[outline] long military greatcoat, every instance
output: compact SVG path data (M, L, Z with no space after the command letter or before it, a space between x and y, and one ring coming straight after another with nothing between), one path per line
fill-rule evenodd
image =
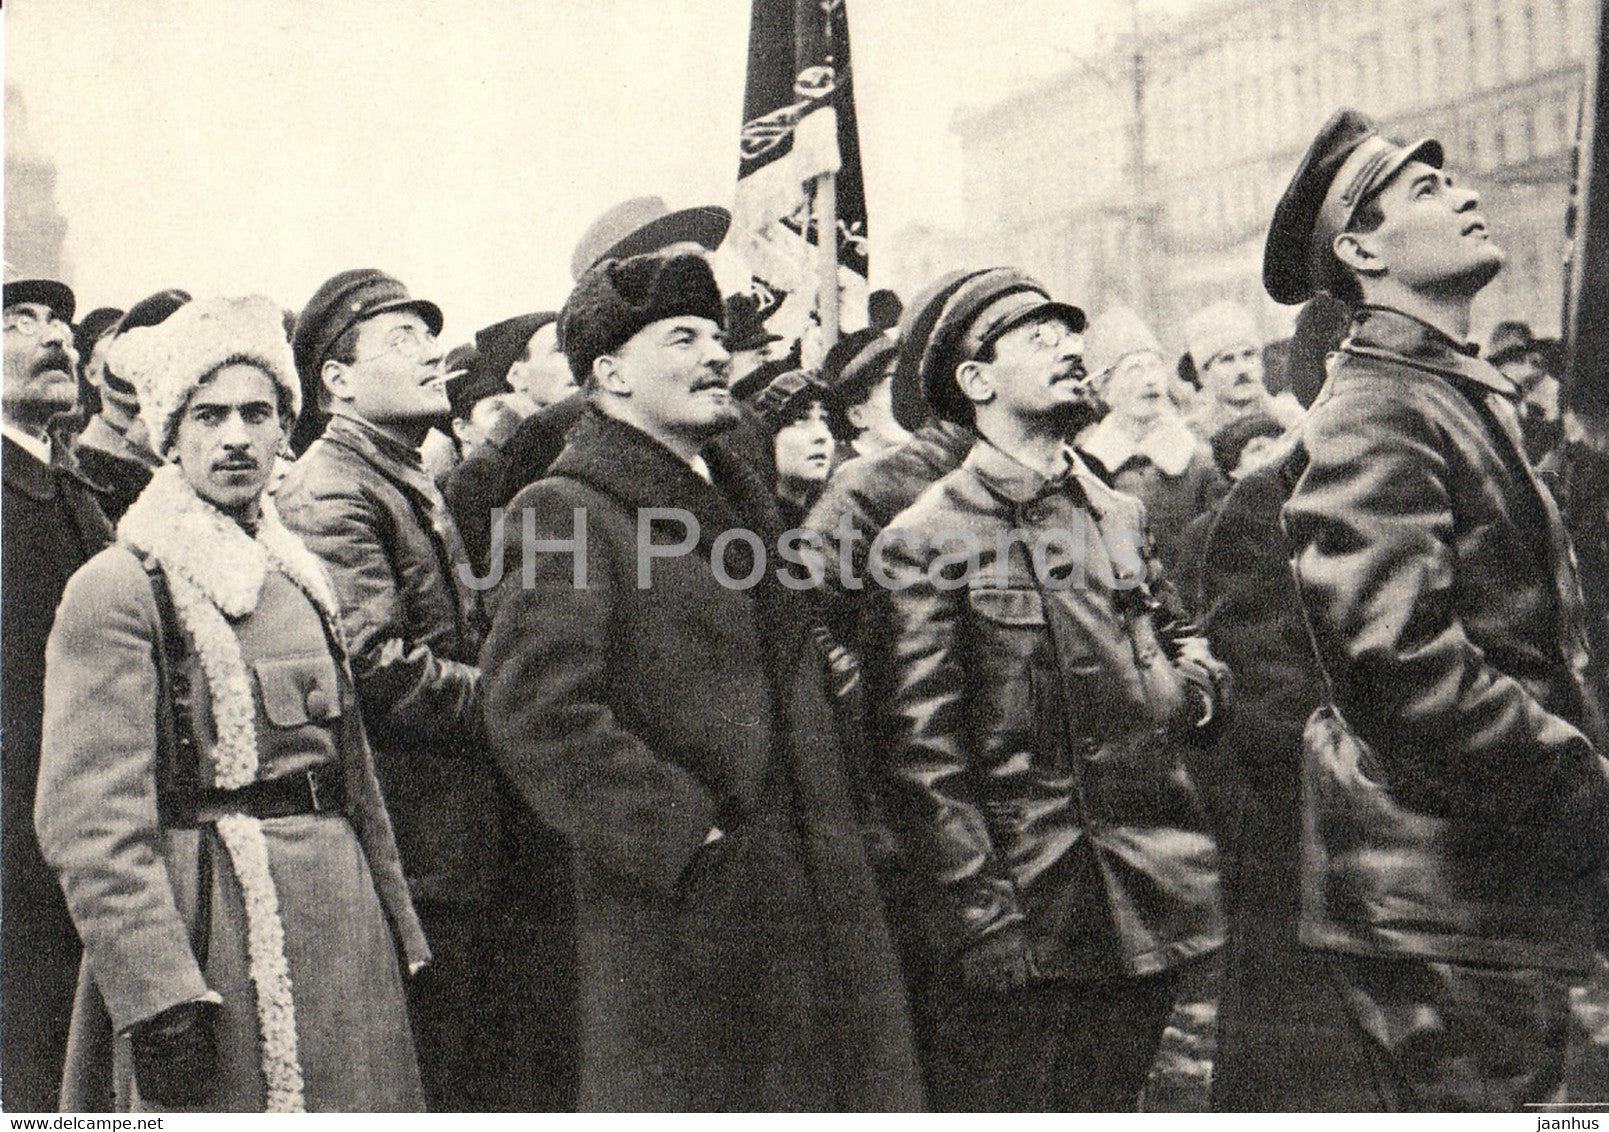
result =
M159 472L119 525L119 541L86 564L68 585L48 644L43 757L35 817L43 853L58 875L86 951L75 1011L62 1107L75 1111L150 1107L133 1088L127 1029L183 1002L218 994L220 1065L200 1110L417 1111L423 1101L403 996L403 970L430 958L406 885L336 626L335 600L322 567L266 506L255 538L197 498L172 464ZM142 557L159 562L171 589L192 695L189 707L202 787L292 780L315 767L328 767L345 786L344 808L257 819L228 813L193 828L159 816L162 618ZM194 930L198 908L211 909L206 931Z

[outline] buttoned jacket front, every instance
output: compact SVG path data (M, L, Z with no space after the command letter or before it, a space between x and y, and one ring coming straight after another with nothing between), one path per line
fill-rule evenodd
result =
M985 441L977 443L960 468L938 482L890 524L878 562L892 587L892 772L913 849L954 903L950 945L960 947L1017 922L1025 925L1042 972L1055 975L1153 974L1216 946L1222 939L1215 848L1185 762L1199 712L1156 629L1152 587L1161 577L1144 538L1144 510L1137 500L1112 490L1081 466L1054 479L1028 468Z
M474 598L462 575L469 564L452 519L414 450L360 421L335 416L324 433L295 464L274 496L282 519L328 566L342 610L361 705L414 897L448 901L489 900L497 884L502 801L486 754Z

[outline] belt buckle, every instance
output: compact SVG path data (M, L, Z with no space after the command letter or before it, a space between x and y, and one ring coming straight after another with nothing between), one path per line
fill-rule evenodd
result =
M307 782L312 809L314 813L323 812L326 808L320 794L320 788L316 768L310 768L303 773Z

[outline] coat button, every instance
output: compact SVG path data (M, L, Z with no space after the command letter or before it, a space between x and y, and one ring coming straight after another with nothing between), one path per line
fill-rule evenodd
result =
M329 717L331 712L331 703L326 693L321 688L314 688L308 691L305 701L306 712L309 718L321 720Z

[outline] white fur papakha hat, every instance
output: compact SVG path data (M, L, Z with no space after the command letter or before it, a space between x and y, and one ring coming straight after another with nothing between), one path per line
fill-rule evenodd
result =
M173 439L177 421L202 379L231 363L250 363L268 373L295 417L301 410L301 392L279 305L261 295L233 298L205 298L189 302L157 326L135 328L115 337L108 349L107 364L135 385L153 448L165 457Z
M1191 357L1198 369L1203 368L1222 352L1248 345L1261 348L1263 340L1254 317L1244 306L1229 300L1221 300L1193 313L1185 323L1185 335Z

